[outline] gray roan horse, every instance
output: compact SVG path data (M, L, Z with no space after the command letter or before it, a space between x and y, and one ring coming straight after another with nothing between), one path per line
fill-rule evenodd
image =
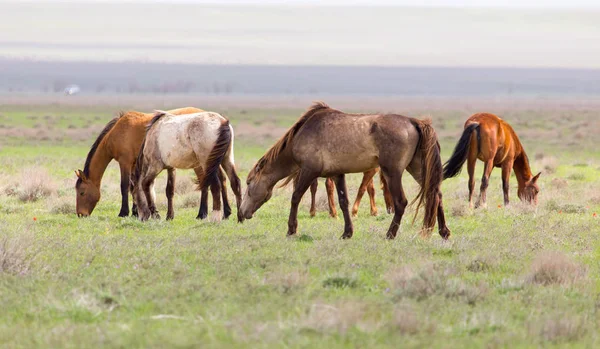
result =
M403 190L401 180L405 168L421 186L419 193L413 202L417 202L417 212L424 203L425 208L422 235L429 236L438 216L439 234L446 240L451 234L445 222L440 186L442 182L442 166L437 136L429 121L425 121L398 115L374 115L349 114L333 109L321 102L311 107L255 165L248 175L246 190L238 217L249 219L271 197L274 186L282 179L295 178L296 182L292 196L287 235L296 235L298 206L303 195L316 177L333 177L337 188L339 204L343 212L345 226L342 238L352 238L353 227L348 208L349 203L344 173L358 173L379 167L388 184L393 200L395 212L386 236L389 240L395 238L402 217L408 202Z
M132 179L135 188L133 192L141 220L146 220L151 216L155 218L160 218L155 205L155 194L151 191L155 179L162 170L167 169L168 177L166 193L168 201L167 219L173 219L174 215L173 206L173 200L175 181L175 169L194 169L197 174L203 174L202 180L198 182L200 190L205 190L209 185L213 194L213 212L212 219L216 221L220 220L222 215L219 194L221 187L221 181L219 177L219 168L222 167L229 178L237 201L238 215L241 202L241 187L240 180L235 170L233 146L233 129L227 119L215 112L201 112L176 116L160 111L154 117L148 125L145 138L139 153Z

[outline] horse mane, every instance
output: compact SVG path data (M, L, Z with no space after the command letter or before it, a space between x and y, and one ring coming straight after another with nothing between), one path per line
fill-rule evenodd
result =
M109 121L102 130L93 144L87 156L85 163L83 172L87 178L89 176L89 170L93 156L94 156L100 144L105 137L112 129L120 118L124 116L127 112L120 111L118 116ZM77 179L76 186L79 186L83 180L80 178Z
M147 125L145 133L136 161L135 165L135 169L130 180L133 182L132 185L135 185L141 174L143 163L143 155L146 141L146 137L152 126L156 123L166 115L168 115L168 113L164 111L157 111L151 120Z
M266 166L274 162L277 158L293 140L295 136L302 126L314 115L318 112L327 109L331 109L328 105L321 101L314 103L296 122L263 156L257 163L262 167Z

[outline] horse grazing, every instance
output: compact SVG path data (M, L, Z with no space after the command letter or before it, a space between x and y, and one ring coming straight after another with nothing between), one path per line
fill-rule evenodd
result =
M494 166L502 168L502 179L505 205L509 205L509 180L511 172L514 169L518 184L518 196L522 201L537 204L537 197L539 190L537 183L541 172L533 177L527 155L520 141L512 127L498 116L488 113L478 113L471 116L465 123L464 130L451 157L444 165L444 179L454 177L460 173L463 165L466 160L469 178L469 206L473 208L473 193L475 184L474 173L477 158L484 162L484 170L480 190L480 195L475 207L486 206L486 193L489 183L489 178Z
M345 174L364 172L379 167L389 187L393 201L395 213L386 235L389 240L395 238L402 217L408 203L402 187L401 179L405 169L417 180L421 187L416 199L418 209L425 204L425 213L422 234L428 235L433 227L437 216L439 224L439 233L446 240L451 233L445 224L440 187L442 180L442 166L436 134L429 122L397 115L387 115L348 114L331 108L323 103L317 103L310 108L267 152L252 168L247 179L247 188L238 216L244 219L251 219L254 213L271 197L274 186L282 179L292 176L297 177L292 197L288 226L288 235L296 235L298 206L303 195L317 177L332 177L337 189L339 204L343 213L345 226L342 238L352 238L353 227L348 208L349 204L345 178Z
M101 197L100 189L103 175L109 163L114 159L119 163L121 176L121 188L122 202L119 217L126 217L130 214L128 198L130 190L130 175L134 168L135 162L144 138L147 124L153 119L154 113L149 114L133 111L128 111L111 120L104 128L93 144L86 158L84 169L75 171L77 177L76 188L76 212L79 217L90 216ZM201 109L190 107L169 110L169 114L178 115L202 112ZM202 192L199 218L206 218L207 208L207 188ZM228 216L231 212L227 197L227 191L224 183L225 175L221 170L220 177L223 182L222 196L225 203L225 215ZM132 210L134 215L138 215L135 203Z
M140 220L147 220L151 215L154 219L160 217L156 209L154 196L151 190L155 179L162 170L167 169L168 173L167 190L168 208L167 219L174 219L173 202L175 175L175 169L194 169L197 174L202 174L202 179L198 181L199 189L203 191L210 185L214 201L213 220L217 221L221 219L221 204L219 198L221 183L219 176L220 166L224 169L231 182L231 186L236 197L238 212L241 202L241 184L235 169L233 147L233 129L228 120L219 114L212 112L201 112L177 116L161 111L156 113L148 125L145 137L138 155L132 180L134 187L133 195L140 213Z
M363 178L359 187L355 201L351 211L352 217L357 217L359 205L366 190L367 191L370 199L370 212L372 216L377 216L378 212L375 200L375 188L373 178L378 171L379 173L379 168L375 168L367 171L363 173ZM337 212L334 200L334 185L333 178L327 178L325 182L328 201L329 214L333 218L337 218ZM381 189L383 190L386 207L388 213L393 213L393 206L387 185L383 177L380 173ZM311 199L310 216L313 217L316 215L316 194L318 186L318 181L315 179L310 187L311 195ZM297 180L296 176L294 179Z

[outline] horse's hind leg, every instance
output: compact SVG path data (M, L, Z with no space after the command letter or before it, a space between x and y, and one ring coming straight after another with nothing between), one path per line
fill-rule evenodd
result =
M175 169L168 169L168 176L166 188L166 194L168 206L166 219L171 221L174 217L173 199L175 190L175 185L176 173Z
M221 165L230 181L232 189L236 198L236 205L238 212L238 222L242 221L240 214L240 207L242 199L241 188L241 182L239 177L237 174L233 160L233 154L231 148L229 152L225 157Z
M387 183L393 200L394 208L394 215L390 226L386 235L386 239L393 239L396 237L401 221L403 215L408 202L402 187L402 171L385 171L384 176ZM383 167L380 171L384 172Z
M493 165L493 157L491 157L490 160L486 161L484 167L484 172L482 178L480 190L480 194L478 202L477 201L476 208L479 207L487 208L487 189L489 185L489 179L494 166Z
M118 217L125 217L129 216L129 205L128 198L129 200L130 182L130 164L125 164L124 162L120 162L119 165L120 166L121 180L120 186L122 198L122 202L120 211Z
M475 185L475 179L474 175L476 162L477 158L477 152L472 149L477 149L475 145L475 148L470 148L470 152L467 161L467 167L469 180L468 184L469 194L469 207L472 208L474 207L473 202L473 196Z
M223 215L222 211L221 196L221 183L217 175L214 182L210 184L210 188L213 200L213 210L210 218L209 219L213 222L218 222L222 220Z
M154 181L156 177L162 170L154 167L149 167L146 171L144 175L141 180L141 189L146 199L147 205L147 212L143 212L140 218L142 220L146 220L150 217L147 216L152 216L152 218L160 219L160 216L156 208L155 203L153 190L154 192Z
M344 174L340 174L334 178L338 195L338 199L341 210L342 210L345 224L343 236L342 234L341 239L348 239L352 237L353 233L353 227L351 217L349 211L349 201L346 183Z
M329 178L327 178L325 183L328 200L329 213L332 218L337 218L337 212L334 199L334 184L333 179Z
M313 181L317 179L317 175L307 171L301 170L298 175L297 180L294 186L294 190L291 201L290 213L288 221L288 230L287 235L290 236L295 235L297 231L297 227L298 223L297 219L298 207L301 200L305 192L309 188Z
M318 179L316 179L310 184L311 199L310 216L313 217L316 215L316 194L318 186Z
M374 192L373 177L378 170L374 169L363 173L363 178L358 191L357 196L353 205L352 210L352 217L356 217L357 215L360 202L366 190L370 196L371 210L371 215L376 216L377 214L377 209L374 203L374 197L375 193Z
M394 206L393 201L388 185L387 181L384 176L382 172L380 170L380 180L385 202L386 208L387 213L390 214L394 212Z
M219 179L221 183L221 193L222 197L224 214L223 215L223 219L228 219L232 212L230 204L229 204L227 188L227 179L224 171L221 166L218 173Z
M439 200L437 216L438 223L439 233L442 238L447 240L450 236L451 234L450 230L447 226L446 224L444 212L443 210L442 195L441 190L438 195L438 200Z

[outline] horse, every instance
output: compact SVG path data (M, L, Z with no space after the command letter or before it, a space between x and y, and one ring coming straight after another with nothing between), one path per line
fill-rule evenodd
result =
M488 113L477 113L468 118L464 126L464 130L458 142L450 159L445 163L443 175L445 179L457 176L461 171L463 165L466 160L469 178L469 206L473 209L473 193L475 184L474 173L477 158L484 162L484 168L479 197L475 207L487 207L486 194L489 183L489 178L494 167L500 167L502 171L502 185L504 196L504 205L509 205L509 180L512 169L514 170L518 185L518 197L523 201L536 205L539 188L537 182L542 172L533 176L530 167L528 157L518 137L512 127L498 116Z
M377 216L378 212L375 200L375 188L373 178L378 171L379 173L379 168L364 171L362 180L354 203L351 211L352 217L357 217L359 205L366 190L367 191L370 199L370 212L371 216ZM329 214L333 218L337 218L337 212L334 200L334 185L333 178L327 178L325 182L328 201ZM380 172L381 189L383 190L387 213L393 213L393 206L387 185L384 179ZM318 186L318 180L315 179L310 187L311 197L310 216L313 217L316 215L316 194Z
M119 163L121 176L121 187L122 203L118 217L126 217L130 214L128 199L130 189L130 176L143 141L146 126L155 113L148 114L135 111L120 112L119 116L108 122L93 144L86 158L84 169L75 171L77 178L75 187L76 191L76 212L79 217L90 216L101 197L100 188L103 175L110 161L115 160ZM231 212L227 196L227 190L225 186L225 174L220 170L220 177L223 184L222 193L225 209L224 213L227 217ZM201 193L201 203L198 218L205 218L207 214L207 188ZM201 112L200 108L186 107L168 111L172 114L178 115ZM137 210L134 203L132 208L133 216L137 215Z
M337 189L338 199L345 223L342 239L352 238L353 227L348 208L349 204L345 178L345 173L360 173L379 167L388 185L393 201L395 213L386 235L387 239L395 239L401 219L408 204L401 181L405 169L420 183L420 190L413 203L417 202L415 218L421 206L426 206L421 235L429 236L438 217L439 232L443 239L448 239L451 233L445 223L440 186L442 182L442 166L436 133L428 120L420 120L399 115L385 114L349 114L331 108L323 102L318 102L309 108L285 134L254 165L247 178L247 187L237 218L251 219L256 211L272 196L274 186L284 178L297 177L291 201L287 236L296 235L298 205L303 195L317 177L332 177Z
M201 112L177 116L163 111L158 111L147 126L146 133L136 161L135 170L132 176L132 181L134 185L134 198L139 210L141 221L147 220L151 216L155 218L160 218L155 205L155 199L151 189L155 179L162 170L167 169L168 173L167 191L168 206L167 219L173 219L174 215L172 201L175 176L175 169L193 169L198 173L202 173L202 179L198 181L199 189L203 191L210 185L214 201L212 220L217 221L221 219L221 204L218 196L220 188L219 170L221 166L229 178L237 201L238 213L241 202L241 183L235 169L233 146L233 129L228 119L215 112Z

